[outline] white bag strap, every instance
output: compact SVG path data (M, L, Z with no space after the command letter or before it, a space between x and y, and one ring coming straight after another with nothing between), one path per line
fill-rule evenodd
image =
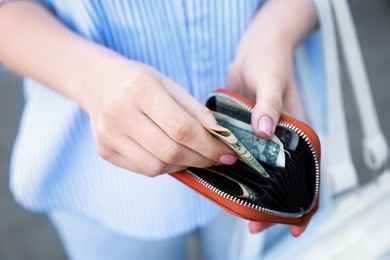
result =
M374 104L366 71L363 60L362 55L357 36L348 4L346 0L331 0L336 20L339 30L339 36L349 74L353 89L354 94L358 108L361 123L364 137L363 140L363 155L367 166L372 170L378 170L382 168L386 162L389 156L389 149L383 133L381 130Z
M328 133L329 155L329 166L328 170L332 188L333 195L339 194L358 185L358 180L356 172L351 156L349 142L342 96L340 72L337 47L336 26L334 21L336 21L343 54L348 68L348 75L350 77L357 106L364 137L362 150L365 161L368 167L373 170L377 170L383 167L387 160L389 155L388 146L382 131L381 131L370 88L366 71L364 65L361 52L347 0L318 0L317 2L322 31L327 92ZM335 12L333 17L332 9Z
M358 179L351 155L343 101L342 94L340 71L338 56L336 33L331 6L331 2L327 0L317 0L319 18L321 25L321 34L322 38L325 76L326 86L326 94L327 98L326 103L328 128L327 129L327 140L326 138L328 159L327 164L328 176L331 183L332 194L336 195L358 186Z

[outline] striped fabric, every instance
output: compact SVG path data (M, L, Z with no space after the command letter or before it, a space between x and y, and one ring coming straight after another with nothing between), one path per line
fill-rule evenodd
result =
M11 188L18 202L33 211L47 212L56 210L72 212L95 220L121 233L134 237L148 239L164 238L184 233L208 222L221 212L221 210L166 174L156 178L148 178L116 167L101 159L96 153L87 115L74 103L34 81L26 78L25 85L26 103L12 159L11 172ZM41 3L46 5L64 24L77 33L99 44L105 45L128 58L146 63L156 68L188 90L202 102L216 88L225 86L227 68L234 55L238 40L261 4L261 0L188 0L168 0L164 1L142 0L137 1L125 0L107 1L103 0L45 0Z

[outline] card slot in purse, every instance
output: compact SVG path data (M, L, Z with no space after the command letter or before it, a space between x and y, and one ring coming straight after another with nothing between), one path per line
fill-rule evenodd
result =
M261 176L251 168L239 161L233 165L225 166L227 165L215 166L207 169L189 168L190 171L215 188L231 196L239 198L271 210L292 213L298 213L303 211L310 206L310 199L313 195L308 193L308 188L304 185L305 177L302 173L307 169L302 169L301 159L306 153L303 147L298 147L296 151L290 153L290 157L286 164L286 168L273 167L264 163L260 162L271 176L269 177Z

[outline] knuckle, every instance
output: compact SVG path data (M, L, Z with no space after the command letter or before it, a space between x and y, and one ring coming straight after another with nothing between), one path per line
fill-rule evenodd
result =
M203 118L203 116L208 116L212 115L212 114L209 108L205 106L201 106L200 114Z
M102 106L101 112L101 116L105 119L108 119L117 118L125 114L128 108L128 104L129 104L126 93L124 95L122 90L120 92L115 94L115 95L109 102L105 102Z
M212 160L203 160L202 163L201 161L197 167L200 168L207 168L212 166L215 165L216 162Z
M128 76L122 83L123 87L124 95L130 97L135 97L144 96L147 92L148 94L147 88L151 87L152 77L145 73L140 71L132 71Z
M166 166L166 164L162 161L158 159L152 159L148 161L146 165L146 175L149 177L155 177L163 173Z
M171 127L172 138L176 141L180 143L184 143L190 140L193 136L193 129L191 126L191 125L184 121L178 120L174 120L173 124L172 122L170 129Z
M107 146L103 144L99 143L96 146L97 153L98 153L100 157L108 161L115 155L115 151Z
M136 71L131 71L123 82L123 85L126 87L136 86L140 84L144 84L145 80L148 79L149 76L145 73L140 71L138 71L134 70Z
M184 155L182 150L183 150L181 146L178 144L174 142L168 142L164 144L161 149L162 159L165 162L169 164L176 164L182 160Z
M94 130L96 134L97 141L104 141L109 134L110 130L109 124L105 117L103 117L105 116L101 117L94 122Z
M96 150L99 156L104 159L108 161L117 153L107 144L109 144L110 129L109 125L106 120L100 119L95 121L94 126L94 135L96 147Z
M123 109L122 104L123 103L119 100L116 100L116 102L111 102L103 107L103 112L104 116L108 117L112 117L115 115L119 115L123 114L124 107Z
M278 98L274 97L269 97L265 102L266 105L269 110L272 110L273 113L281 113L283 107L282 102L282 100Z

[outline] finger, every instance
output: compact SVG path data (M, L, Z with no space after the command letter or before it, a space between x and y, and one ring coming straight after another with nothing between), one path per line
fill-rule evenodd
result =
M308 225L307 223L306 225L298 226L291 225L290 228L290 232L294 237L298 237L304 232Z
M241 73L239 72L241 71L239 66L237 62L232 62L234 63L230 64L227 76L227 88L240 95L245 96L246 96L246 89L244 80Z
M129 170L146 176L153 177L157 176L164 173L168 173L177 172L185 169L186 167L185 166L177 165L166 165L164 169L161 170L161 172L156 172L148 171L148 170L142 163L138 164L138 163L135 164L130 161L119 153L114 153L116 154L113 154L109 161L113 164L121 168Z
M154 156L158 158L167 164L189 166L202 168L209 167L215 164L215 161L209 159L196 152L176 142L171 138L144 114L136 113L131 115L132 120L125 121L124 129L127 129L127 135L133 139L145 149ZM122 145L129 145L124 143Z
M254 132L263 138L270 138L274 133L277 122L278 123L283 107L283 91L281 86L279 82L274 82L270 81L269 83L262 83L262 86L257 88L258 90L256 94L256 104L253 110L252 117L252 125Z
M106 138L105 142L109 143L109 146L101 142L98 149L99 153L103 158L117 166L122 168L143 174L152 177L156 176L163 173L177 171L186 168L185 166L175 165L169 165L162 161L146 150L135 141L122 134L111 134L110 138Z
M248 227L249 231L253 234L256 234L263 231L268 228L275 224L274 223L266 222L258 222L250 221L248 225Z
M241 72L241 66L239 62L234 62L230 65L227 77L227 88L238 94L246 97L252 100L255 100L255 96L253 92L247 86L243 76Z
M198 102L194 97L189 94L187 90L174 83L170 81L164 83L165 88L177 103L179 105L190 115L200 122L200 123L212 126L216 126L217 122L214 117L210 110L206 107Z
M285 99L283 106L284 106L283 113L285 113L303 122L307 123L307 117L302 100L299 93L296 82L293 82L289 88L287 88Z
M181 144L211 160L220 162L224 164L231 164L235 162L235 157L233 151L220 141L219 141L210 134L204 128L192 115L197 115L197 117L203 118L200 114L206 114L210 112L198 103L193 101L191 96L183 94L183 92L179 90L180 94L175 94L175 95L188 100L180 100L181 104L187 103L186 107L189 111L185 110L176 100L160 87L154 87L152 91L145 91L145 96L148 103L138 104L146 115L175 141ZM187 105L191 103L194 107Z
M165 163L146 150L135 141L127 136L124 132L116 130L122 129L122 123L115 120L98 120L94 126L94 135L97 151L102 158L114 164L115 165L125 169L137 172L150 176L155 176L162 173L169 172L177 170L177 166L173 167ZM185 167L180 166L181 169Z

